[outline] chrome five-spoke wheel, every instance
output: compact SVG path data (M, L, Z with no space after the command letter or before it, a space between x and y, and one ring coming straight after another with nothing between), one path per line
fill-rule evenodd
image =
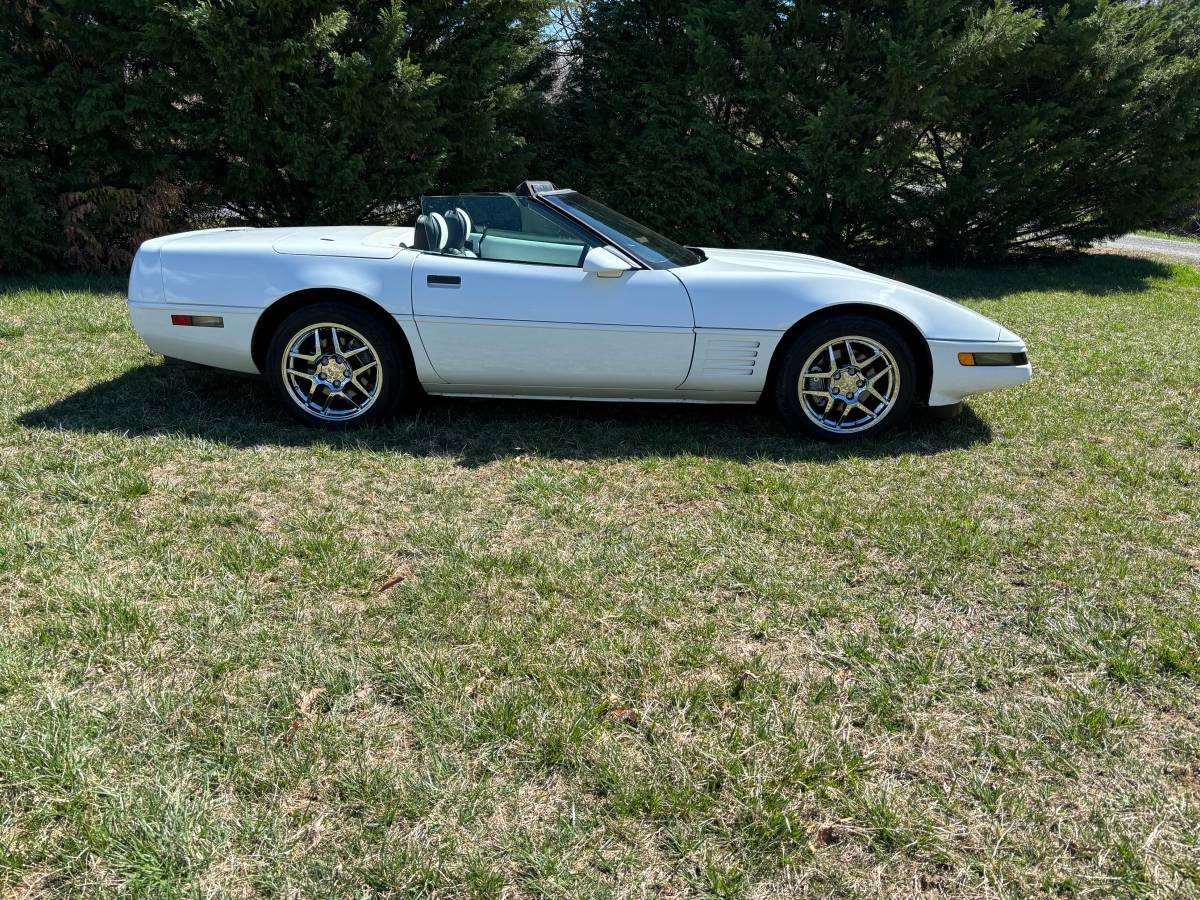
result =
M852 335L827 341L810 354L803 366L798 381L798 399L805 415L819 428L838 434L852 434L867 429L885 417L894 407L900 394L901 374L895 357L882 343L862 335Z
M286 354L281 361L283 376L291 398L310 415L326 421L339 421L361 416L376 402L382 388L384 376L376 349L366 337L348 326L329 322L304 327L290 338Z

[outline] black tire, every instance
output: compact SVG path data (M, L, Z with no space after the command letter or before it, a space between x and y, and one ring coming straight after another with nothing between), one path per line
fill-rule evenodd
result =
M909 414L916 385L916 368L911 350L904 338L891 326L880 320L859 314L826 319L803 331L783 350L774 385L776 404L786 422L793 428L821 440L839 442L863 440L877 435L903 422ZM833 342L856 338L875 344L885 353L860 369L855 363L866 363L870 358L866 343L852 343L853 349L834 347L834 359L827 364L813 357ZM838 373L834 379L806 377L804 388L827 394L829 399L814 395L807 403L801 396L801 374L806 371ZM866 408L853 405L832 389L834 385L861 385L851 396L860 399ZM836 419L839 411L843 412L847 425L846 430L834 430L829 423ZM882 399L864 392L877 385L886 386ZM824 425L817 422L816 417L828 417ZM832 411L824 414L825 402ZM896 378L894 384L884 379ZM869 415L873 407L877 416Z
M278 327L270 342L264 364L265 374L278 401L288 413L307 425L333 430L345 430L376 424L391 415L400 405L409 403L418 392L407 345L392 332L378 315L343 303L327 301L306 306L289 315ZM295 340L320 325L315 337L310 334L300 348L319 358L312 360L294 358L295 371L307 371L307 375L288 376L284 363ZM346 380L354 366L373 357L377 368L354 374L352 380ZM310 387L314 406L305 406L301 387ZM339 370L335 381L319 381L315 376ZM331 398L325 413L316 408L326 397ZM338 328L336 336L327 326ZM337 352L330 343L338 341Z

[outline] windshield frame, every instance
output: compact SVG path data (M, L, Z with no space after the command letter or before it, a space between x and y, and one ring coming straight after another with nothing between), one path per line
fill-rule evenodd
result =
M686 267L698 264L706 258L702 251L684 246L657 232L573 189L560 189L537 193L535 197L551 209L592 233L648 269L667 270ZM624 220L637 226L643 234L666 246L666 252L640 240L621 228L603 221L581 209L576 209L567 198L567 195L576 195ZM648 256L645 250L653 251L655 257ZM625 240L617 240L614 235L619 236Z

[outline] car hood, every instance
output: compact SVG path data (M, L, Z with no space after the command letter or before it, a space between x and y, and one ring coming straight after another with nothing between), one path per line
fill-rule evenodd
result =
M832 272L851 273L872 278L880 278L848 265L820 257L796 253L779 251L703 248L706 256L716 267L733 270L777 271L803 273L815 273Z
M996 322L949 299L904 283L823 258L802 254L777 251L702 248L707 258L698 264L672 269L691 295L698 327L785 330L806 316L820 309L846 303L882 306L910 320L927 339L995 341L1007 334Z

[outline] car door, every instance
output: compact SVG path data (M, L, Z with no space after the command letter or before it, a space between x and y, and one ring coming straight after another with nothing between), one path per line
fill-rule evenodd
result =
M497 229L479 223L480 210L459 248L436 248L419 256L413 270L413 308L419 334L436 373L449 384L537 393L539 388L602 395L607 391L672 390L687 378L694 345L694 320L688 294L679 280L668 270L634 269L618 277L604 277L581 269L582 257L595 242L526 201L518 218Z

